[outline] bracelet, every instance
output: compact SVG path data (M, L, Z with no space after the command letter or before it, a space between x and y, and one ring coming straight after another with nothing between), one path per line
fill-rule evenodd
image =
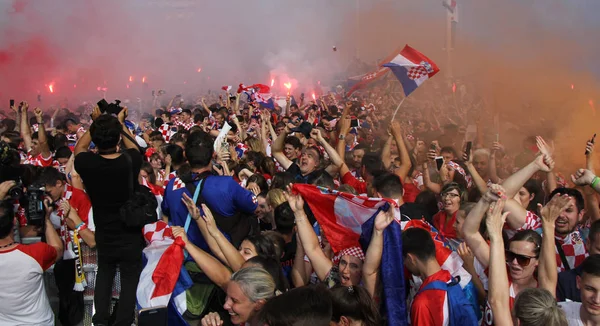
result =
M84 230L88 228L86 224L83 221L76 229L77 232L79 233Z
M77 226L76 224L75 229L77 229L86 223L82 221L83 222L80 222Z
M595 188L598 183L600 183L600 177L597 176L596 175L592 181L590 186L593 188Z

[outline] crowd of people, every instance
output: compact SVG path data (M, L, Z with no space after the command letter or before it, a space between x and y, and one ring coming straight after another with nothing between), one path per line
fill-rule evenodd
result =
M142 227L160 220L166 222L186 252L183 267L194 283L187 291L186 321L193 325L459 325L600 325L600 177L595 175L594 137L581 145L582 158L565 157L555 151L552 140L531 134L519 144L502 144L495 128L469 128L474 105L464 108L452 93L441 96L454 104L441 116L437 103L409 101L391 122L398 100L385 84L347 96L341 86L312 99L287 95L285 104L267 108L249 93L213 93L197 99L176 97L163 103L159 97L147 108L84 106L44 111L25 102L15 103L0 121L0 301L0 325L53 325L56 321L43 285L43 272L52 266L59 293L58 321L64 326L81 324L84 316L83 295L87 283L81 254L83 246L97 249L93 325L131 325L136 318L136 293L144 262L142 251L146 245ZM381 198L390 204L375 213L368 246L339 247L331 243L336 236L323 226L322 217L295 188L298 183L336 191L354 199ZM386 274L392 268L405 276L398 307L390 307ZM560 160L580 161L582 168L575 171L555 171ZM386 266L389 242L396 243L402 260ZM112 309L113 281L118 268L121 285L118 304ZM393 238L386 230L397 227L403 231ZM27 245L29 237L41 237L43 241ZM389 317L403 307L403 318Z

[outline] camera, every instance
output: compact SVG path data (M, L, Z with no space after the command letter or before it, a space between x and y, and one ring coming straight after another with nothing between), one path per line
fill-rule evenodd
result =
M114 103L109 103L104 99L103 99L96 103L102 113L106 113L118 115L122 108L120 105L121 101L116 99Z
M42 226L45 220L45 209L43 200L45 195L45 187L38 185L34 184L27 188L27 192L21 197L22 207L24 207L28 224L36 226Z

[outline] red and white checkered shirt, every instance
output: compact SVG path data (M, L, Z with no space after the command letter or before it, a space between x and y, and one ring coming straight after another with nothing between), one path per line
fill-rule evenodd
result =
M555 239L560 243L570 269L573 269L581 264L588 254L586 249L578 227L576 230L565 236L555 235ZM532 212L527 210L526 220L523 226L517 230L505 230L510 238L512 238L516 232L523 230L539 230L542 226L541 218ZM563 263L557 248L555 247L558 272L567 270Z
M31 155L29 151L26 156L22 157L21 165L22 164L26 164L43 167L53 166L55 167L59 166L59 163L54 160L53 159L52 155L51 154L48 158L44 158L41 153L35 156Z
M192 121L194 120L189 120L191 121L187 123L181 122L183 121L178 121L175 125L182 126L184 129L189 130L196 124Z
M164 123L166 124L162 124L159 128L158 131L160 131L162 135L165 140L165 142L169 142L170 138L177 132L172 130L173 125L168 124Z

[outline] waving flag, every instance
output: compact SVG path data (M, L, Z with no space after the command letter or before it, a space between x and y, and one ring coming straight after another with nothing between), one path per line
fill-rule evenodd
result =
M186 270L182 268L184 257L183 249L184 245L182 238L174 239L171 228L162 220L154 223L146 225L143 230L145 238L148 244L143 252L146 263L141 273L137 289L137 303L142 308L147 308L165 306L169 306L169 325L188 325L182 317L187 307L185 290L191 286L192 282Z
M300 184L293 184L293 190L301 195L310 208L315 217L322 228L334 252L337 253L344 249L357 246L359 242L359 238L362 231L361 226L368 220L382 209L387 208L389 204L396 205L394 201L387 199L362 197L312 185Z
M225 85L227 86L222 86L221 89L227 92L229 92L232 88L232 86L230 85Z
M421 53L407 45L406 45L402 51L389 62L382 65L389 68L398 79L402 85L406 97L410 94L428 79L434 76L439 70L436 64L431 60Z

